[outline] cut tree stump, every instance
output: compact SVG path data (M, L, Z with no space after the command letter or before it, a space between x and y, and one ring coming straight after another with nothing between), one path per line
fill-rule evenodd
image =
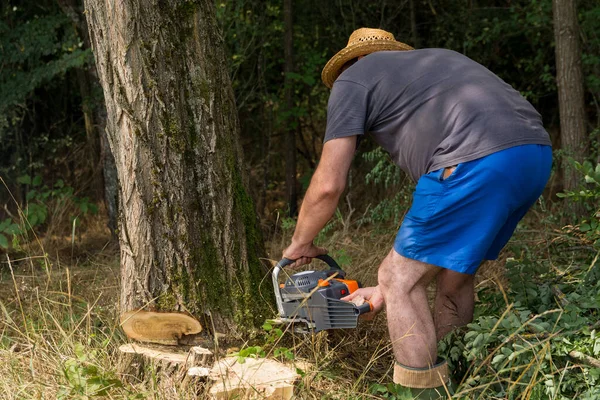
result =
M271 359L262 359L246 358L244 363L239 363L237 357L228 357L215 363L208 377L216 382L209 392L213 399L228 399L233 397L241 399L248 399L287 400L292 398L295 383L301 376L291 367Z
M118 368L124 380L135 383L151 380L157 382L160 393L165 399L180 398L178 391L185 390L196 390L205 391L206 383L209 372L213 364L213 353L208 349L199 346L189 347L180 346L176 347L150 344L142 345L132 343L122 345L118 348L122 354Z
M139 355L151 361L179 365L186 367L201 366L206 366L212 361L213 355L212 351L198 346L191 347L188 352L174 350L172 347L156 346L143 346L131 343L122 345L118 349L123 353Z
M144 342L156 343L166 345L177 345L179 340L183 337L200 333L203 330L201 324L194 318L184 313L168 312L156 312L141 310L134 310L122 314L120 318L121 325L127 337Z

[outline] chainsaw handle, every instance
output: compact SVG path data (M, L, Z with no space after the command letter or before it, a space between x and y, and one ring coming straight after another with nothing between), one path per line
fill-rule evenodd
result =
M335 260L330 256L326 254L322 255L318 255L311 258L316 258L324 262L332 269L341 270L341 268ZM284 257L277 263L276 268L278 267L281 269L289 265L293 264L296 260L292 260Z
M278 311L281 317L285 317L278 279L279 272L285 267L294 263L297 260L292 260L284 257L276 264L272 273L272 281L274 289ZM337 270L342 271L341 267L337 263L331 256L327 255L319 255L314 257L323 261L333 270Z
M356 307L357 311L358 311L357 315L361 315L372 311L373 310L373 306L372 305L369 301L364 301L366 302L361 305Z

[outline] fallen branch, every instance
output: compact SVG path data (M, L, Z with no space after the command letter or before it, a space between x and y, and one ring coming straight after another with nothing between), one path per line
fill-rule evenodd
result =
M573 358L582 363L595 368L600 368L600 360L584 354L582 352L576 351L571 351L570 353L569 351L569 356Z

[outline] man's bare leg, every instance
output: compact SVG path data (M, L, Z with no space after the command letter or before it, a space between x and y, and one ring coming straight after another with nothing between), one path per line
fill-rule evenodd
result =
M378 279L380 288L385 300L389 331L396 359L402 365L417 368L425 368L435 364L437 357L437 343L435 326L429 305L426 291L427 286L442 269L438 267L404 257L392 250L384 260L379 268Z
M437 289L434 307L434 317L437 340L442 339L445 335L457 327L463 326L471 322L473 318L474 302L474 276L460 273L454 271L443 269L437 276Z

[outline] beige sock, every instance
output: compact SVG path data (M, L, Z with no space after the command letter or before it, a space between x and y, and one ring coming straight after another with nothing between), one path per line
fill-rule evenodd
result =
M402 365L397 362L395 362L393 379L394 383L399 384L406 387L423 389L440 387L448 384L449 380L447 363L445 360L429 368L413 368Z

